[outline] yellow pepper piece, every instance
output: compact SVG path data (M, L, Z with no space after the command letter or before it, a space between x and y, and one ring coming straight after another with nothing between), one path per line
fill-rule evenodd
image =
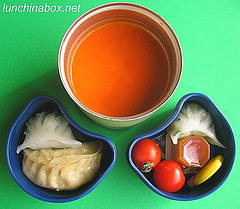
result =
M218 171L217 170L221 167L224 160L223 156L222 155L218 155L209 161L198 173L191 178L190 178L188 182L187 181L188 186L193 187L193 186L198 185L204 182L208 179L214 174Z

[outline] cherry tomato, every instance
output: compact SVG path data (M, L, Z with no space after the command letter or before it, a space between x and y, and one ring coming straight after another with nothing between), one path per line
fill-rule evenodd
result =
M160 162L161 158L161 150L157 143L154 141L150 139L146 138L146 139L141 140L134 145L132 152L132 158L135 165L143 172L148 172L152 169Z
M183 186L185 182L185 177L181 167L176 161L169 160L165 160L158 164L154 170L153 175L153 180L156 186L160 189L166 192L175 192L181 189Z

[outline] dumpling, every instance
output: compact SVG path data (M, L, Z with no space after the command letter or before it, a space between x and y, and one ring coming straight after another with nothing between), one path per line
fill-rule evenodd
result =
M93 141L89 142L82 143L82 146L78 148L54 149L44 149L38 150L24 149L23 151L24 155L22 164L22 168L23 172L28 179L39 186L59 191L64 190L72 190L77 188L82 185L87 183L92 180L97 173L100 167L100 163L102 154L103 143L99 141Z
M220 147L225 148L225 146L219 142L216 136L215 132L215 128L212 117L211 117L210 113L209 113L199 105L195 103L186 103L177 117L167 130L172 140L173 144L177 144L178 143L178 139L187 136L191 135L202 136L210 143L214 145L216 145Z
M36 149L57 148L70 148L68 147L75 148L80 147L82 143L76 140L74 136L67 120L63 116L59 115L55 112L50 113L44 112L40 112L42 113L37 113L34 117L30 118L26 123L26 129L24 133L26 135L25 139L23 143L17 147L17 153L26 148Z

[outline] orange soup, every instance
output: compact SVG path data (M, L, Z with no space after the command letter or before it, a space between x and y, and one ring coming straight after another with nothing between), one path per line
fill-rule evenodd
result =
M162 46L153 35L141 27L132 23L120 22L116 22L100 26L89 32L74 46L71 52L71 58L69 66L66 73L69 85L73 92L80 102L88 108L98 113L109 116L116 117L124 117L136 115L146 111L155 106L159 101L166 90L169 80L169 63L165 51Z

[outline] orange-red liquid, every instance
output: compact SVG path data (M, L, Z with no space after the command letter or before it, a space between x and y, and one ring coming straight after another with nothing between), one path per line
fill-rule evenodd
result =
M88 108L98 113L110 116L121 117L131 116L146 111L156 105L164 94L169 81L169 65L167 57L163 48L159 42L148 32L135 24L122 22L116 22L103 25L86 34L83 40L82 40L73 47L69 68L67 74L68 83L76 97Z

